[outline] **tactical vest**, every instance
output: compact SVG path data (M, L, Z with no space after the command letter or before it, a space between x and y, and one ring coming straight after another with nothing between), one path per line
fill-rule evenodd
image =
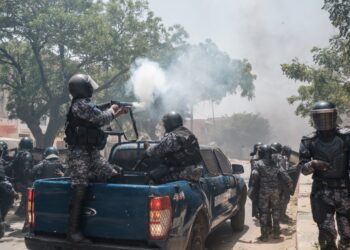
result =
M261 159L263 160L260 160L256 163L258 167L260 188L270 188L277 189L279 186L279 172L280 172L279 168L273 160Z
M176 141L181 145L180 149L176 152L172 152L167 155L165 161L168 165L182 168L187 166L199 164L202 160L200 153L199 145L197 140L193 133L184 127L180 127L170 133L176 134Z
M44 160L43 163L42 168L38 177L43 179L46 178L53 178L58 177L57 172L58 170L59 172L62 168L62 167L61 163L57 160Z
M312 178L321 179L343 179L348 178L349 165L349 142L350 136L340 130L333 139L332 141L328 142L324 142L316 135L307 142L307 146L311 154L312 159L317 160L321 160L326 162L330 164L330 168L325 171L315 170Z
M28 151L18 151L12 164L13 164L13 168L14 176L15 181L21 183L25 183L30 180L30 179L26 171L31 169L33 166L33 159L32 154Z
M107 136L99 126L77 116L74 116L72 112L72 107L75 101L73 98L69 111L67 115L67 120L65 129L65 133L66 137L64 139L66 143L70 146L81 146L94 147L101 150L105 147L107 140Z

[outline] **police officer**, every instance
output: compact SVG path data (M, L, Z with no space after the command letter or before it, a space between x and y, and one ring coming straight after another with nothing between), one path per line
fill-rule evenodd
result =
M281 183L282 190L281 191L281 221L284 222L288 222L292 219L286 214L288 204L290 200L291 193L291 189L286 185L283 183ZM286 145L282 147L282 151L281 154L283 158L283 163L281 166L286 172L291 166L290 162L289 161L292 151L290 147Z
M2 159L6 162L8 162L10 159L8 152L8 146L6 142L4 141L0 141L0 158Z
M198 141L195 135L189 130L183 126L183 120L180 114L174 111L168 113L163 116L162 120L165 131L165 135L162 139L159 144L147 148L144 155L146 157L155 157L160 159L163 165L160 172L158 168L151 173L151 176L156 183L163 183L176 180L183 179L194 181L199 181L202 171L197 165L202 161Z
M80 219L82 207L82 203L85 196L89 178L93 178L98 177L106 180L111 177L118 176L119 172L109 163L101 157L99 150L104 148L106 141L106 136L101 127L110 123L113 119L122 114L127 112L127 110L116 105L112 105L106 110L102 110L91 101L93 91L99 87L94 80L88 75L82 74L75 74L69 81L69 92L73 98L68 112L65 132L66 136L65 140L68 145L69 152L68 155L68 165L71 179L72 191L72 197L70 205L69 222L68 234L67 235L68 240L75 242L84 242L86 243L91 242L82 235L80 228Z
M6 228L10 228L9 227L5 222L6 215L13 204L15 198L18 197L11 183L9 182L5 173L6 167L6 162L4 159L0 158L0 238L3 237ZM3 150L7 150L7 144L1 140L0 145L0 154L3 158L6 154Z
M17 215L22 217L25 216L27 201L27 188L31 186L32 182L31 183L30 172L33 166L33 158L32 153L33 147L33 143L32 139L28 137L25 137L20 140L18 150L10 167L10 169L13 174L14 181L15 185L15 190L21 194L21 199L20 204L18 208L15 213Z
M281 153L282 153L282 147L281 143L277 142L275 142L271 144L272 154L272 160L275 161L276 164L280 166L283 164L284 164L284 160Z
M43 160L33 167L31 173L33 180L48 178L53 178L60 177L64 176L65 169L66 167L60 162L59 157L59 151L54 147L49 147L47 148L46 148L43 154Z
M310 113L312 118L313 126L317 131L308 136L304 136L301 140L299 155L300 159L299 165L303 174L308 175L312 174L313 181L311 195L311 205L314 221L317 223L319 231L319 244L321 249L350 249L350 217L349 168L350 130L337 128L336 122L337 118L337 111L336 106L332 103L324 101L319 101L314 106ZM335 214L340 239L337 248L336 243L337 233L334 220Z
M280 238L280 229L279 220L280 216L279 211L280 193L279 178L281 178L290 185L292 185L292 181L288 175L280 168L279 168L271 158L272 151L271 147L267 145L260 146L258 152L260 160L256 162L252 174L253 180L256 181L258 180L260 185L259 192L259 210L260 214L261 236L258 238L263 241L267 241L269 232L268 223L268 218L270 210L272 211L273 225L273 230L274 238Z
M252 200L252 216L258 219L259 219L258 201L259 183L259 182L253 182L252 176L252 172L255 165L255 162L259 160L258 153L258 151L259 147L263 145L261 142L259 142L255 144L254 143L253 150L250 154L251 158L250 162L251 168L251 173L250 175L248 184L249 190L248 194L250 199Z

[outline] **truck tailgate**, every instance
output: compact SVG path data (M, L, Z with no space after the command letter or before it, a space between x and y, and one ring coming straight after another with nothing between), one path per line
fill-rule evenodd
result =
M102 183L89 185L88 194L84 203L84 207L82 223L82 228L85 235L91 237L120 240L147 240L148 236L148 200L150 187L145 185L113 184ZM70 183L66 181L54 181L44 180L35 182L35 232L40 233L66 234L69 209L69 200L71 196L71 192Z

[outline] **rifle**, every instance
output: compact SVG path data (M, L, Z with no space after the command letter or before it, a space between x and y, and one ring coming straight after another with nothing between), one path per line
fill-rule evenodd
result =
M135 140L137 140L139 136L138 131L136 124L136 122L134 118L133 111L132 109L134 105L130 102L123 102L111 100L112 101L103 104L97 105L98 108L102 110L108 109L109 108L113 105L118 105L119 107L123 107L128 108L128 113L129 113L133 128L136 138Z

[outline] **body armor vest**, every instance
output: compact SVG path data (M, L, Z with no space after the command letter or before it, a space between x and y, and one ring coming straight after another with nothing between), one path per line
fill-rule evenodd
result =
M348 173L348 148L346 144L343 139L337 134L332 141L328 142L323 142L317 137L312 141L311 146L311 150L312 158L316 160L321 160L326 162L330 164L330 168L326 171L315 170L313 177L324 179L337 179L346 178Z
M172 152L166 157L165 162L171 166L180 167L184 167L199 164L202 160L200 153L199 145L197 140L195 136L189 130L184 127L180 127L170 133L176 134L176 139L181 146L180 150L176 152Z
M107 136L100 127L92 123L77 116L74 116L72 112L72 107L75 100L73 100L70 107L67 117L65 132L66 137L64 139L66 143L70 146L86 146L95 147L100 150L104 148L106 144L107 140Z
M40 178L53 178L58 177L57 172L58 171L62 169L62 167L61 163L57 160L44 160L43 162L43 166L41 171Z
M18 151L15 158L13 162L13 166L14 178L16 182L23 183L27 182L29 180L29 176L26 174L26 170L30 170L32 168L33 164L33 160L32 155L30 152L26 151Z
M275 189L279 187L279 168L275 163L273 160L263 159L259 160L256 164L258 165L260 182L260 188L271 188Z

